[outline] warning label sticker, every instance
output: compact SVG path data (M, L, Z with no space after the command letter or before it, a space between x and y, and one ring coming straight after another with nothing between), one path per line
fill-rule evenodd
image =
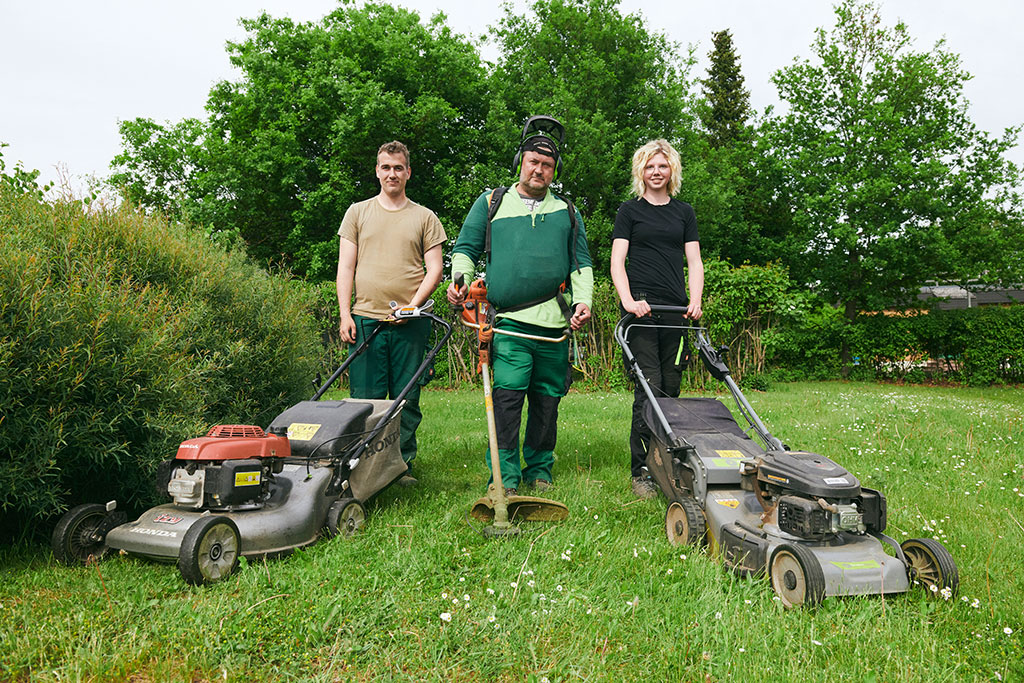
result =
M259 485L261 480L259 471L250 471L246 472L236 472L235 474L234 485L237 487Z
M297 423L293 423L289 426L287 435L290 440L304 441L308 441L312 439L320 428L322 424Z
M718 469L737 469L739 466L738 460L731 458L713 458L705 460L705 463L710 467Z
M744 456L742 452L737 450L715 450L716 454L720 457L725 458L743 458Z
M739 505L739 500L732 498L726 499L716 499L715 503L732 509L736 509Z

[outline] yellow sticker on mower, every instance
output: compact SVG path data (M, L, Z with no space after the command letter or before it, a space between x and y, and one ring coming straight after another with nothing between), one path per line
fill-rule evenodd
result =
M716 454L720 457L725 458L743 458L744 456L742 452L737 450L715 450Z
M236 472L234 482L235 487L259 485L261 481L261 473L258 471L250 471L246 472Z
M733 509L736 509L739 505L739 500L734 498L730 498L728 499L716 499L715 502L720 505Z
M308 441L312 439L320 428L322 424L296 423L292 423L288 429L288 438L292 440L303 441Z

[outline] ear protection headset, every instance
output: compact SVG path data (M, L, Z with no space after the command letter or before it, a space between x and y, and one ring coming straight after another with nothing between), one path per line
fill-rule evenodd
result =
M562 157L559 148L565 141L565 128L556 119L543 115L529 117L523 128L521 135L521 141L514 157L512 167L514 173L518 176L521 171L524 148L528 147L533 140L542 139L548 142L555 150L555 168L554 179L558 178L563 169Z

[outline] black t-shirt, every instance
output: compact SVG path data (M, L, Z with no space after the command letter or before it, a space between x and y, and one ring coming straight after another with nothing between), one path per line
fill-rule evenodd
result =
M672 198L667 205L654 205L641 198L628 200L621 205L616 216L612 238L629 240L626 270L632 296L636 299L642 298L653 304L687 306L688 302L683 274L686 262L684 246L686 242L699 241L697 223L694 210L689 204Z

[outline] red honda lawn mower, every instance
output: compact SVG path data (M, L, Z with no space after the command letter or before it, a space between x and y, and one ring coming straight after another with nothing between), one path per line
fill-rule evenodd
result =
M452 325L430 312L430 300L425 307L395 308L394 322L426 317L440 332L411 380L394 400L345 399L319 400L380 331L394 321L381 321L312 397L281 412L266 429L251 425L217 425L206 436L183 441L174 457L158 466L157 484L173 501L149 509L130 523L115 503L76 505L60 519L51 538L55 559L69 565L100 559L112 549L160 561L176 562L183 579L192 584L213 583L235 572L240 556L255 558L281 555L313 543L325 536L352 536L366 521L365 503L408 471L400 452L399 417L407 395L433 363L433 359L452 334Z

